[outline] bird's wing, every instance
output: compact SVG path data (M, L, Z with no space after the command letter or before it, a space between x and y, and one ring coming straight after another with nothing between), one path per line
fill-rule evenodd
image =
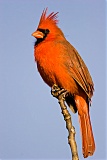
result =
M66 50L67 52L67 56L69 56L69 62L66 63L67 67L69 67L69 71L72 77L82 88L86 93L90 99L91 99L91 98L93 94L94 89L94 85L91 77L87 67L79 54L73 46L68 42L67 42L66 46L67 46Z

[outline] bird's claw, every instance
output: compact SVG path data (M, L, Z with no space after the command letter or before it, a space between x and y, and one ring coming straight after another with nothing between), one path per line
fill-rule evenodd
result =
M62 88L60 88L55 84L54 84L51 89L51 93L54 97L58 98L61 94L65 100L65 97L69 96L68 95L68 91Z

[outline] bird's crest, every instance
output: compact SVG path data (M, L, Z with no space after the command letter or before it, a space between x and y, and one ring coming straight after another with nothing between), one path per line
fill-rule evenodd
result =
M57 16L58 12L54 13L54 12L51 13L47 16L46 16L48 8L47 8L43 10L40 20L39 25L40 27L43 23L43 25L49 23L56 25L57 25L58 21L57 17L59 16Z

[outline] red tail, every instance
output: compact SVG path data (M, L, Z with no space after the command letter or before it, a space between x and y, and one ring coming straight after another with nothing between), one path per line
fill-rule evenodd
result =
M95 150L95 146L94 137L93 135L91 123L89 113L89 108L86 102L83 98L79 96L75 96L75 100L78 111L79 118L81 131L82 139L82 147L84 159L85 158L89 156L93 155L93 154Z

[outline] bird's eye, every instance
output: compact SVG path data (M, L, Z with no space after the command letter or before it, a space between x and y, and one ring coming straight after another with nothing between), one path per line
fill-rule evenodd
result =
M45 34L48 34L49 33L49 29L45 29Z

